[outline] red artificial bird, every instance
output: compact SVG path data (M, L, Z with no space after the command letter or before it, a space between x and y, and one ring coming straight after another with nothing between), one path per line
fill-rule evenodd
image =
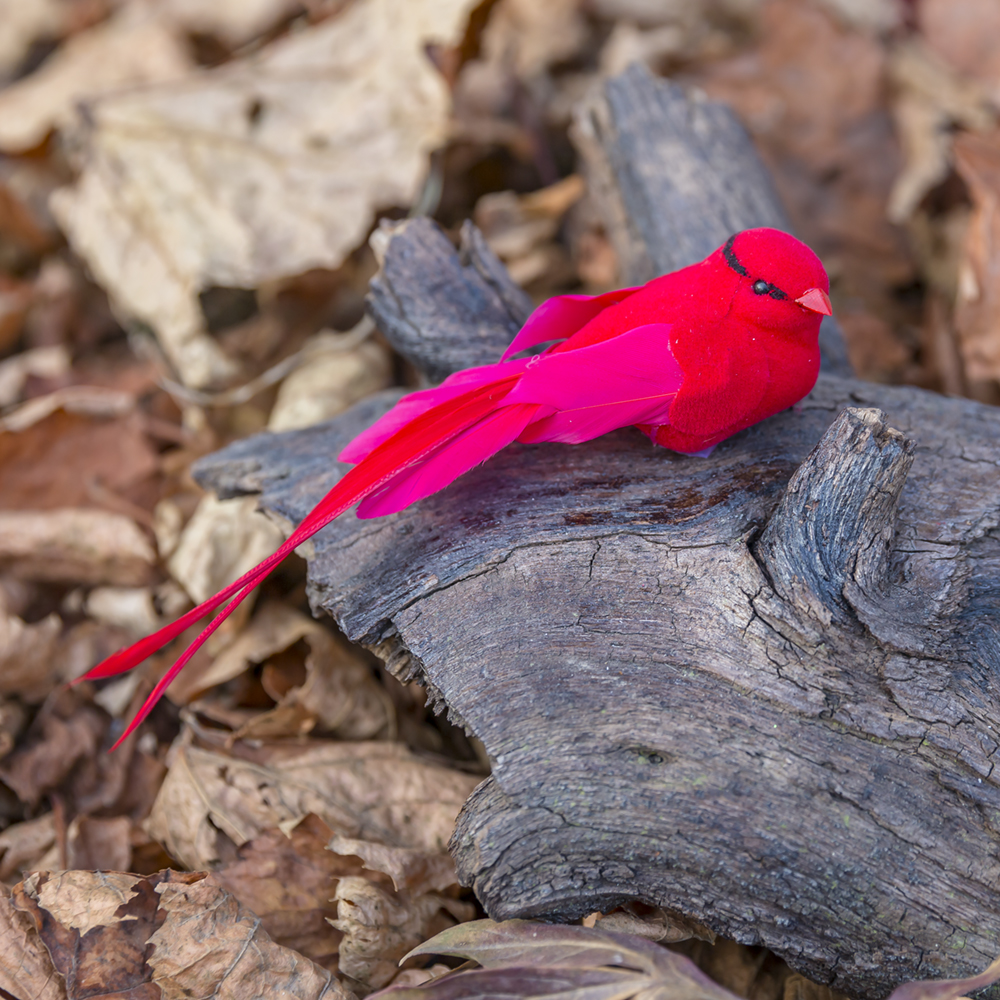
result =
M828 278L818 257L794 236L764 228L739 232L703 261L642 285L593 297L567 295L548 300L533 313L498 363L457 372L437 387L411 394L344 448L339 460L355 464L271 557L178 620L103 661L84 676L89 679L105 678L131 669L197 621L229 602L163 677L118 742L135 729L197 649L285 556L354 504L361 519L393 513L441 489L513 441L581 443L634 423L656 443L685 454L706 454L727 437L798 402L813 388L819 371L818 333L822 315L831 315ZM512 355L547 340L559 342L542 353L523 360L507 360Z

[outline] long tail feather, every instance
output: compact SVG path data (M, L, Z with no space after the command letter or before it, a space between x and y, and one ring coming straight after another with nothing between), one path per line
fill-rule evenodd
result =
M247 596L290 552L363 498L385 486L396 476L402 476L494 411L520 376L513 374L488 385L477 387L421 414L371 451L363 462L351 469L313 509L278 550L236 581L174 622L131 646L114 654L85 674L79 680L107 678L133 668L191 625L203 618L231 598L230 603L215 617L158 684L124 734L122 740L144 719L170 683L193 655ZM464 469L459 468L451 478L456 478Z

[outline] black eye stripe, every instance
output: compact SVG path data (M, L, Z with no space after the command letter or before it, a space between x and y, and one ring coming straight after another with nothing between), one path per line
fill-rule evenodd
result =
M749 278L749 272L740 262L733 249L734 242L737 234L733 234L727 241L723 248L724 257L728 265L741 276ZM752 285L753 292L760 295L767 294L775 300L784 300L790 297L776 286L758 278Z
M777 300L783 300L788 299L788 295L774 285L769 283L762 279L757 279L752 285L752 290L755 294L760 295L766 294Z
M726 243L723 249L723 254L728 265L741 276L748 277L749 273L745 267L740 263L733 250L733 245L737 234L733 234Z

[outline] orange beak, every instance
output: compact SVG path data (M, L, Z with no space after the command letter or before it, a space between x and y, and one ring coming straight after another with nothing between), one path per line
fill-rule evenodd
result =
M823 315L831 316L833 311L831 303L827 294L819 288L811 288L798 298L795 301L805 308Z

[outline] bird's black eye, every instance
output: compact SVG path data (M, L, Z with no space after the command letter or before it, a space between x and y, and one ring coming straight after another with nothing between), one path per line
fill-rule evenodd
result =
M768 293L770 289L769 283L761 279L758 279L753 283L752 288L753 292L758 295L763 295Z

